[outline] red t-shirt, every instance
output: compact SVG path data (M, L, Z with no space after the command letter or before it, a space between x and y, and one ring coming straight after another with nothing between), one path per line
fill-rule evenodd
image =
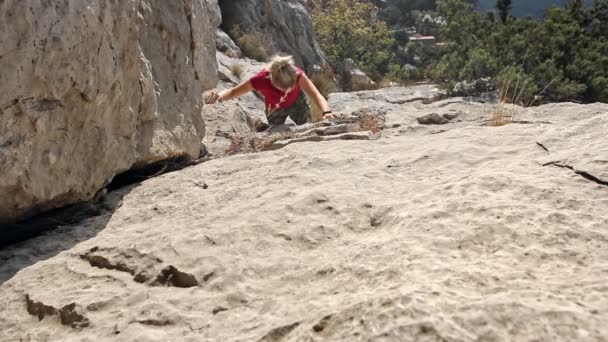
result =
M297 76L296 79L296 83L292 90L288 93L286 93L278 89L272 84L270 72L265 69L252 76L249 80L255 90L262 94L264 98L266 108L270 110L278 108L286 108L293 104L297 99L300 92L300 87L299 82L303 72L300 68L295 67Z

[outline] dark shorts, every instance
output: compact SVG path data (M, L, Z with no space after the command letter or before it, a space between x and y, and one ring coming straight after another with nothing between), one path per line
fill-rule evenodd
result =
M277 109L269 113L266 110L266 115L268 122L271 126L285 124L287 117L290 117L293 122L297 125L301 125L312 121L312 117L310 108L308 104L307 99L304 93L301 90L297 99L292 105L287 108Z

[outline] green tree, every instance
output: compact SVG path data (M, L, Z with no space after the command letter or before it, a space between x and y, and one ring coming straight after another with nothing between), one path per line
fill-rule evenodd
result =
M381 17L391 26L399 27L410 26L415 26L418 12L425 11L436 11L438 0L386 0L379 2L384 4L381 10ZM475 6L478 2L478 0L464 0L464 2Z
M497 0L496 3L496 7L499 11L499 15L503 23L506 23L507 20L510 15L510 14L512 7L512 1L510 0Z
M388 63L392 56L390 49L394 42L393 34L388 28L385 22L378 18L378 8L372 3L367 1L345 0L338 0L322 4L318 0L308 4L312 11L313 23L317 39L323 50L333 63L338 63L350 57L361 69L370 74L377 74L387 68Z

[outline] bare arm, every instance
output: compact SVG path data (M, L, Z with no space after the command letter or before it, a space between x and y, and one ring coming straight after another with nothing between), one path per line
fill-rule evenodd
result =
M204 96L205 103L210 104L214 103L218 100L225 101L241 96L255 89L253 87L249 79L236 86L222 91L218 93L214 91L210 92Z
M329 106L326 100L307 76L303 74L300 78L299 84L301 88L305 93L315 104L322 112L330 112Z
M225 90L219 93L220 97L225 101L235 98L239 97L249 92L254 90L254 89L249 80L247 80L236 86Z

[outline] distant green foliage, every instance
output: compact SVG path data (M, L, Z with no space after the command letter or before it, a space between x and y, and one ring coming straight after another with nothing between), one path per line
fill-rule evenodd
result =
M506 23L507 20L510 15L512 8L512 1L510 0L497 0L496 3L496 8L498 9L499 15L503 23Z
M414 26L416 23L418 12L425 11L433 11L437 9L438 0L387 0L383 1L378 1L378 5L382 5L381 16L390 26ZM478 0L464 0L465 3L476 4Z
M386 76L390 79L397 82L404 83L420 80L424 78L424 74L421 70L410 65L406 65L402 66L398 64L390 64Z
M585 6L589 0L563 0L565 6L548 9L542 21L529 18L515 18L510 15L511 0L493 0L499 9L498 16L492 12L481 14L475 10L476 0L304 0L312 15L317 39L332 63L336 63L350 57L364 71L376 79L383 78L403 83L428 77L452 93L486 91L500 88L510 100L525 105L554 101L608 102L608 0L593 0L592 6ZM436 35L441 45L408 43L407 30L411 26L416 26L420 33Z
M543 21L509 18L504 22L496 20L493 15L479 15L472 7L459 0L437 0L437 15L445 20L440 32L440 38L447 45L432 55L425 55L425 51L419 51L421 64L435 80L442 83L449 89L460 83L470 83L482 79L493 79L496 86L503 86L510 80L510 89L515 92L510 98L524 104L543 101L560 101L573 100L590 102L595 101L608 101L608 0L596 0L592 8L586 8L578 1L570 1L565 8L551 8L546 14Z
M353 60L359 68L369 74L378 74L383 71L382 67L392 58L391 48L394 42L393 34L388 28L385 22L378 18L378 9L373 3L366 1L344 0L335 0L322 5L322 1L308 1L307 6L311 11L316 37L322 49L333 63L337 63L349 58Z

